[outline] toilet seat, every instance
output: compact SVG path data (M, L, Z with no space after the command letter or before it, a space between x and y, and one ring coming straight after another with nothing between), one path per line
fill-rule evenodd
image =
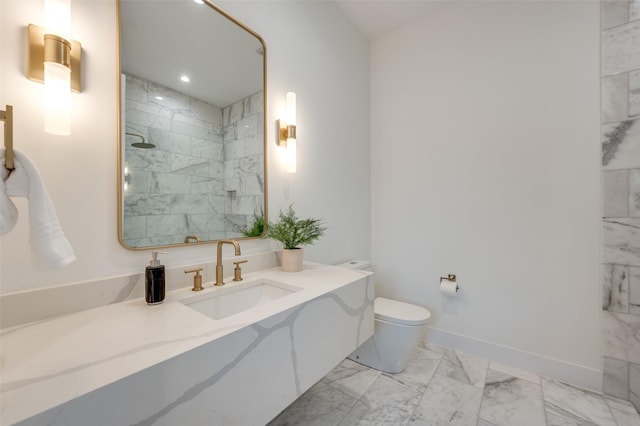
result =
M426 309L422 307L381 297L377 297L374 301L374 318L392 323L406 325L422 325L426 323L432 314Z

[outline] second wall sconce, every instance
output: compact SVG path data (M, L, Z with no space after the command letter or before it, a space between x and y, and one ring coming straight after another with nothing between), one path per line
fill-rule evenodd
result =
M28 25L28 53L27 76L30 80L44 83L44 126L47 133L58 135L70 135L70 91L81 92L81 59L82 51L80 43L69 39L70 25L70 0L45 0L45 29L32 24Z
M296 147L297 143L296 134L296 94L293 92L288 92L286 96L286 115L281 119L277 120L278 134L277 145L286 149L286 168L288 173L296 173L297 166L296 153Z

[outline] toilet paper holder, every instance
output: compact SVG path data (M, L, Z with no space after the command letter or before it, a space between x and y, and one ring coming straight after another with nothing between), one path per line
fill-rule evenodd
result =
M448 276L446 277L440 277L441 280L446 280L454 282L456 282L456 275L454 274L448 274Z

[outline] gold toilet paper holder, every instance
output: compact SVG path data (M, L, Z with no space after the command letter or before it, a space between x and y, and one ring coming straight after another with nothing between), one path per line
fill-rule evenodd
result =
M454 274L448 274L448 276L446 277L440 277L441 280L446 280L454 282L456 282L456 275Z

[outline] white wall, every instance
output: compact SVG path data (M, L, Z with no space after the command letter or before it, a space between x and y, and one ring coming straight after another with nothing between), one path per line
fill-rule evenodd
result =
M377 273L378 294L424 305L433 313L428 337L443 343L543 372L562 369L557 376L595 388L600 387L599 293L599 2L456 2L416 22L373 40L371 56L372 114L372 251ZM456 273L463 292L457 300L445 300L439 292L439 276Z
M322 217L329 227L327 235L307 251L308 260L332 263L355 257L370 257L369 126L369 45L332 2L223 2L218 4L260 34L266 42L268 59L267 118L269 186L269 214L272 219L293 201L300 216ZM27 203L18 199L20 218L15 230L1 238L1 293L141 272L148 263L149 252L126 251L117 241L116 162L117 71L116 66L116 5L114 1L72 1L73 37L83 42L84 92L73 95L72 135L68 137L47 136L42 129L42 85L26 80L26 27L28 23L42 24L42 1L3 0L0 4L2 63L0 67L0 105L13 104L15 113L14 134L16 148L29 156L38 166L57 209L60 222L77 255L76 262L62 270L38 271L29 262ZM292 90L298 93L298 174L289 176L282 172L275 146L275 121L284 108L285 92ZM214 246L170 249L164 263L169 267L192 264L214 259ZM242 242L244 252L256 252L272 246L268 241Z

